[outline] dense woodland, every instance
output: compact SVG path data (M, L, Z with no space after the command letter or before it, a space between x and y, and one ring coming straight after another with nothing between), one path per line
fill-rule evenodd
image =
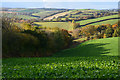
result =
M3 36L2 34L3 38L2 37L3 41L3 57L32 57L49 56L53 54L53 53L62 49L64 49L68 47L72 42L72 36L67 32L69 31L57 28L53 28L43 29L32 28L32 26L31 25L26 23L27 24L24 24L23 28L20 28L15 25L9 20L7 20L3 18L2 21L2 28Z

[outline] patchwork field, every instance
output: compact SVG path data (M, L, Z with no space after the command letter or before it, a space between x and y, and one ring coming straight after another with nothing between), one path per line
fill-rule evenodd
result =
M108 20L104 21L91 24L89 25L96 25L107 24L111 24L112 25L118 22L118 19L111 19L113 20Z
M40 12L31 14L35 16L40 16L40 18L43 18L56 12L59 12L57 11L42 11Z
M118 18L118 15L110 15L112 16L107 16L98 18L85 20L79 21L76 22L79 23L81 24L79 25L84 25L90 23L102 20L113 18Z
M110 78L118 80L119 78L119 74L118 70L119 70L118 66L119 66L118 52L118 47L117 45L118 39L117 37L115 38L109 38L96 40L88 41L80 45L79 45L75 48L64 50L55 55L53 56L55 57L34 58L13 58L3 59L3 69L2 74L3 78L34 78L32 79L39 78L97 78L106 79ZM57 57L58 56L60 57Z
M35 22L33 23L43 27L52 27L50 28L55 27L57 27L62 29L71 30L73 29L73 27L72 23L64 22Z
M118 22L118 17L117 13L118 9L107 10L101 9L103 10L89 9L68 9L46 8L3 8L4 13L8 16L2 19L3 39L3 47L2 70L2 78L7 79L14 79L23 78L28 79L32 78L33 80L38 78L41 80L43 77L46 80L49 78L63 78L61 79L75 78L88 79L88 80L92 78L96 79L105 80L119 80L120 76L120 68L119 70L120 62L120 57L119 52L120 52L119 48L120 48L119 42L120 36L120 30L119 25L114 24ZM94 28L94 26L87 26L85 25L101 25L104 24L111 24L112 27L107 27L107 25L103 26L97 26L97 28ZM80 29L79 27L83 27L85 26L87 27ZM66 31L67 29L70 33L66 33ZM57 29L56 28L56 27L60 28L60 30ZM2 14L2 11L0 11L0 14ZM78 24L74 24L76 23L80 23L80 25ZM61 29L66 29L66 30L61 30ZM61 12L59 13L56 12ZM106 15L111 15L109 16ZM105 16L103 17L100 16ZM55 28L53 29L50 28Z
M3 14L7 16L8 17L13 18L17 18L21 19L19 18L26 19L37 19L37 17L34 17L26 15L20 15L8 14Z
M65 15L70 13L72 11L69 11L65 12L59 13L49 17L43 19L46 20L50 20L56 18L60 16L65 16Z

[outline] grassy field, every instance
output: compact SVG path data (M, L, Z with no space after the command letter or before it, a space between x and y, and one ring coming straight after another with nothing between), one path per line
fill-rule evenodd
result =
M66 50L63 51L58 53L55 55L53 55L58 57L61 56L59 57L65 56L63 57L68 56L66 57L70 56L68 57L73 56L99 56L103 55L110 56L118 56L118 38L117 37L115 38L107 38L103 39L91 40L81 44L82 45L79 45L75 48L70 49Z
M38 19L35 17L33 17L25 15L16 15L15 17L19 18L28 19Z
M94 40L88 41L79 45L75 48L67 49L69 50L64 50L58 53L52 57L36 58L13 58L3 59L3 63L2 76L4 78L102 78L100 79L106 78L110 78L118 80L119 78L119 74L118 69L119 71L118 65L119 67L118 50L118 39L117 37L115 38L110 38Z
M16 18L17 16L17 18L30 19L36 19L38 18L26 15L19 15L9 14L5 14L6 16L12 18Z
M43 18L48 15L52 14L59 11L40 11L42 12L35 13L31 14L35 16L41 16L39 17Z
M112 25L118 22L118 19L111 19L113 20L108 20L104 21L91 24L89 25L96 25L107 24L111 24Z
M86 25L85 24L98 21L111 18L118 18L118 15L110 15L112 16L107 16L98 18L85 20L79 21L76 22L79 23L82 25Z
M62 29L71 30L73 29L73 27L72 23L64 22L35 22L33 23L44 27L49 27L54 28L52 27L57 27Z
M22 11L22 9L18 11L14 11L17 12L23 12L21 13L28 12L35 12L44 11L40 9L23 9Z

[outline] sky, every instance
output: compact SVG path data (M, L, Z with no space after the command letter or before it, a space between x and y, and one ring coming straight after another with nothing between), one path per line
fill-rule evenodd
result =
M118 1L120 0L2 0L2 6L0 3L0 6L4 7L17 8L61 8L76 9L114 9L118 8Z
M120 0L0 0L0 1L5 2L118 2Z

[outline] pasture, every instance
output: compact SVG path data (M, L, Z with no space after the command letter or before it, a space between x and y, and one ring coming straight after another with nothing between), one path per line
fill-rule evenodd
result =
M37 19L37 17L34 17L26 15L21 15L9 14L3 14L6 16L12 18L16 18L21 19L19 18L26 19Z
M19 18L28 19L37 19L37 17L34 17L26 15L16 15L15 17Z
M79 25L83 25L94 22L106 19L114 18L118 18L118 15L111 15L112 16L99 17L101 18L90 19L79 21L76 22L79 23L81 24Z
M42 11L40 12L31 14L34 16L41 16L39 17L43 18L56 12L59 12L57 11Z
M54 56L60 57L65 56L63 57L67 56L65 57L78 56L104 56L102 55L109 56L118 56L118 39L120 39L120 38L116 37L112 38L108 38L102 39L93 40L90 40L79 45L75 48L71 48L71 49L64 50L55 54Z
M107 24L111 24L112 25L118 22L118 19L111 19L113 20L108 20L95 23L89 25L96 25Z
M44 27L51 27L52 28L57 27L62 29L71 30L73 29L73 27L72 23L66 22L35 22L33 23L41 26Z

